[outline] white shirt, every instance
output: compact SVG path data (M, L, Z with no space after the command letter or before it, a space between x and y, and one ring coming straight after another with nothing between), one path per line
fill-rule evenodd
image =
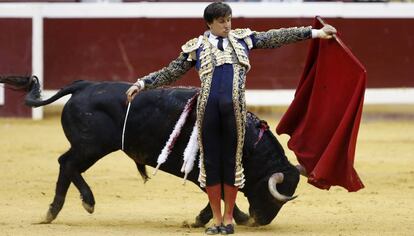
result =
M217 37L219 37L214 35L215 34L210 33L208 39L211 44L216 47L218 46L218 41ZM223 38L223 49L224 49L228 46L229 42L228 38Z

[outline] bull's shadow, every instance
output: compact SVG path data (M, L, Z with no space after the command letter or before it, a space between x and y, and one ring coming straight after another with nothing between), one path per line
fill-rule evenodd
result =
M27 90L27 95L25 101L28 106L36 107L49 104L66 95L72 95L63 108L61 120L64 132L71 145L70 149L59 157L60 170L56 186L55 196L49 208L43 223L50 223L55 219L63 206L69 185L73 183L80 192L83 206L89 213L93 213L95 202L92 191L81 174L87 170L97 161L108 154L121 149L123 128L127 107L125 92L129 87L129 83L77 81L63 88L51 98L43 101L40 97L41 92L39 82L35 76L29 77L13 76L11 77L0 77L0 82L21 90ZM237 224L256 226L269 224L277 215L283 204L292 199L299 180L299 172L288 160L281 145L273 134L267 128L264 122L252 113L248 113L247 117L245 139L242 161L246 180L244 188L240 189L248 199L249 205L249 215L245 214L236 206L234 212L234 218ZM136 164L138 171L146 182L148 178L145 165L156 167L158 156L168 139L188 100L198 92L198 88L164 88L141 92L132 102L127 121L124 138L124 151ZM196 119L196 109L193 108L166 162L160 166L161 170L182 178L181 168L183 164L183 152L186 147ZM192 226L196 227L204 226L213 217L208 203L200 212ZM188 175L188 181L198 184L199 169L196 167L199 161L196 157L194 168Z

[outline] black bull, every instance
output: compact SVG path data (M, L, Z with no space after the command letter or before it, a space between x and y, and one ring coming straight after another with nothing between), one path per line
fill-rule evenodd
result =
M123 125L127 108L125 92L131 84L115 82L100 82L78 81L61 89L57 94L46 100L41 100L39 83L36 77L0 77L0 82L28 92L25 100L27 105L36 107L52 103L61 97L72 93L72 96L63 108L61 120L64 132L71 145L70 149L59 157L60 170L56 186L56 193L47 213L44 223L50 223L55 219L63 206L68 188L71 183L75 185L81 194L83 206L89 213L93 213L95 202L93 193L81 174L103 157L108 154L121 149ZM248 199L249 205L249 215L245 214L236 207L234 213L235 223L253 226L269 224L276 216L285 202L291 200L299 180L299 172L288 160L281 145L272 133L268 130L264 131L262 138L257 143L262 122L254 115L248 112L242 162L246 180L244 188L240 189ZM186 103L198 90L194 88L165 88L142 92L136 97L131 106L126 127L125 138L125 153L135 162L142 177L147 180L145 165L156 167L157 158L171 133ZM182 154L188 142L195 120L196 112L193 108L166 162L159 169L176 176L182 178L181 167L183 163ZM204 226L212 217L212 213L208 204L197 217L193 226ZM199 172L196 163L194 169L188 174L188 180L196 184Z

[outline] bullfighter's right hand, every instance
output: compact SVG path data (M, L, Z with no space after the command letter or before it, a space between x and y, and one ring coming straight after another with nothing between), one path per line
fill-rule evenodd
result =
M135 97L143 88L142 84L138 81L132 85L126 92L128 102L132 102L132 101Z

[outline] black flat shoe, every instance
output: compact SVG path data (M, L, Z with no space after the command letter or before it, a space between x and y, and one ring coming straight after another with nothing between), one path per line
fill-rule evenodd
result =
M225 226L223 225L220 226L220 234L223 235L234 234L234 226L233 224L229 224Z
M210 226L212 227L208 227L205 231L206 234L209 235L215 235L220 233L221 232L220 228L222 227L220 226Z

